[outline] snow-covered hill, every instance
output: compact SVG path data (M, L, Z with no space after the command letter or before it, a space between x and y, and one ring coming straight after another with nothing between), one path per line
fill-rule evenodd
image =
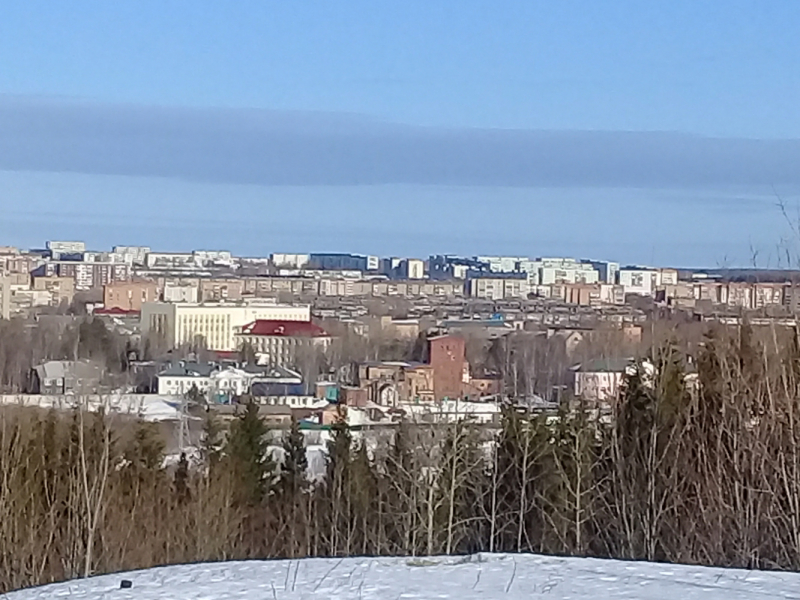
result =
M466 600L494 598L512 600L539 598L582 600L626 599L647 600L689 600L800 599L800 574L775 573L585 559L543 557L532 555L481 555L464 558L397 559L391 558L309 559L297 561L253 561L173 566L75 581L11 593L4 600L33 600L61 598L76 600L234 600L352 599L356 600L449 599ZM119 589L123 578L132 581L132 589Z

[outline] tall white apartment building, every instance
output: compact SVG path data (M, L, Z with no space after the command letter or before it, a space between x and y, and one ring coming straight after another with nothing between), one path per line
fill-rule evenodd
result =
M423 279L425 276L425 268L424 261L417 259L408 259L406 265L407 263L407 279Z
M528 282L530 287L558 284L568 284L577 283L590 284L597 283L600 278L598 271L590 264L570 258L541 258L534 260L524 260L519 263L520 270L528 274Z
M270 258L275 267L280 268L302 269L308 265L310 261L310 254L305 254L272 253Z
M504 273L517 272L518 270L519 263L530 260L526 257L500 256L477 256L475 260L488 264L490 271Z
M228 303L178 303L156 302L143 304L141 314L141 329L143 334L153 333L163 335L167 343L172 347L195 342L199 336L203 338L209 350L232 351L237 349L237 335L245 325L258 320L311 321L310 305L284 305L266 302Z
M141 265L145 265L147 254L151 253L151 248L146 246L114 246L112 249L113 254L122 257L122 261L130 264Z
M587 261L590 265L598 271L601 283L614 284L617 282L618 274L620 267L619 263L606 261Z

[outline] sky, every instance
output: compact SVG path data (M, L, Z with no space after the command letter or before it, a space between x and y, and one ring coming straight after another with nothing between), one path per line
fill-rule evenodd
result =
M800 37L800 4L794 0L627 2L507 0L503 2L460 0L311 2L126 0L69 2L28 0L0 7L0 243L39 247L46 239L76 237L94 247L140 243L167 250L207 247L254 255L286 251L357 251L385 255L469 254L564 255L679 266L776 266L795 261L800 183Z

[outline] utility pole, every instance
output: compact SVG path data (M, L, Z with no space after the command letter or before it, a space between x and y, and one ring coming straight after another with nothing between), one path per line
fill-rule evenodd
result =
M179 452L184 453L189 436L188 426L187 403L187 399L185 395L183 395L180 402L179 409L178 440Z

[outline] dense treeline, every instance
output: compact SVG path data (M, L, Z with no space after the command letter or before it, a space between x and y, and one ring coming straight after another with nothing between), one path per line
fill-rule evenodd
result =
M213 419L207 419L199 462L194 466L184 457L175 465L164 466L164 444L153 424L122 423L102 414L56 414L7 409L0 414L0 583L3 590L91 574L177 562L275 557L450 554L482 551L535 552L764 568L800 569L800 346L797 336L770 331L760 337L747 328L710 333L692 360L670 343L652 353L653 370L641 366L629 373L621 399L607 414L577 403L554 415L532 415L506 410L499 430L458 423L443 427L402 423L392 435L362 438L342 424L333 426L323 474L309 481L303 436L296 423L287 431L270 431L258 417L257 407L249 404L227 430ZM697 369L697 384L687 384L687 364Z

